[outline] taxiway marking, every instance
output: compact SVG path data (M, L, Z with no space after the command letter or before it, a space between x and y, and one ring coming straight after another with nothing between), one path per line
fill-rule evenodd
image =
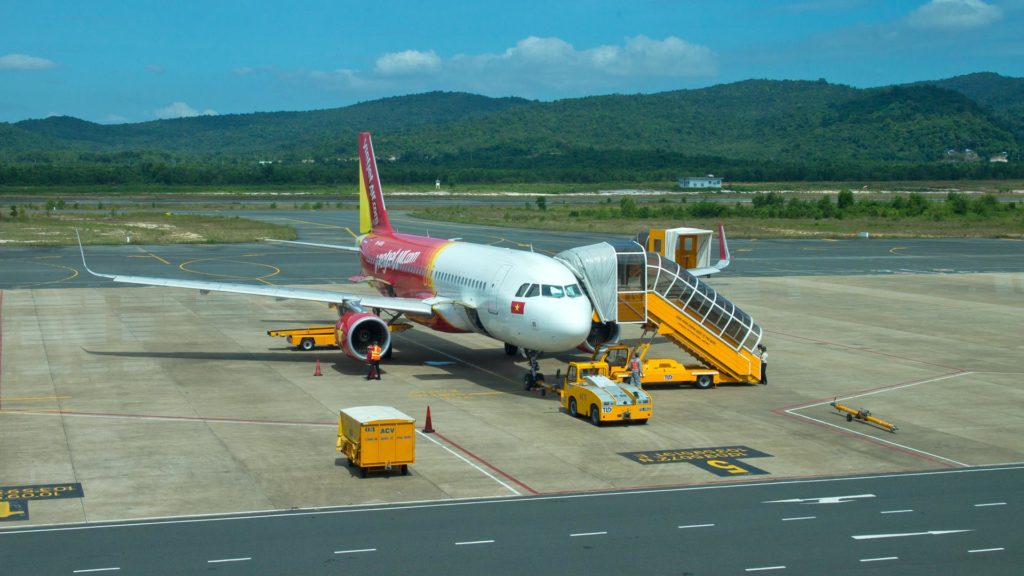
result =
M488 544L496 542L492 539L491 539L489 540L469 541L459 542L455 542L455 546L467 545Z
M715 524L711 523L708 524L686 525L682 525L677 527L680 529L699 528L711 527L715 527Z
M892 556L890 557L866 558L858 560L861 562L869 562L888 561L896 560L900 559L896 556Z
M115 571L119 571L121 567L108 567L104 568L84 569L74 570L73 573L90 573L94 572Z
M1006 505L1006 502L994 502L990 503L984 503L976 504L973 506L978 507L1000 506Z
M358 553L373 552L377 550L376 548L369 548L365 549L361 549L345 550L334 551L334 554L341 554Z
M770 566L762 567L746 568L745 571L748 572L764 571L775 570L783 570L787 567L783 565L779 565L777 566Z
M784 518L780 519L784 522L789 521L796 521L805 520L816 519L816 517L814 516L806 516L804 517L796 517Z
M888 514L909 513L915 511L911 509L902 509L900 510L892 510L882 511L879 513L884 514Z
M253 558L249 557L242 557L238 558L234 558L220 559L208 560L207 562L212 564L213 563L240 562L243 561L249 561Z
M996 548L978 549L972 549L968 550L968 553L983 553L999 551L1003 551L1006 549L1001 547Z
M608 533L605 531L600 531L598 532L576 533L568 535L571 537L583 537L601 535L605 535Z
M859 495L837 496L813 498L807 498L803 499L797 498L780 500L766 501L762 503L798 503L821 504L833 504L851 502L855 499L872 498L877 497L873 494L861 494Z
M906 533L875 534L863 535L855 535L850 537L856 540L864 540L873 539L892 538L916 536L929 535L941 535L974 531L971 529L959 529L957 530L936 530L920 532Z

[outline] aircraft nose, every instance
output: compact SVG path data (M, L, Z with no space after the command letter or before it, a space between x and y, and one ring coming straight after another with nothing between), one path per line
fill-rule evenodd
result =
M589 302L584 297L565 303L570 305L565 306L553 317L558 319L557 328L554 332L555 345L562 351L574 348L586 340L591 330L592 316L592 310Z

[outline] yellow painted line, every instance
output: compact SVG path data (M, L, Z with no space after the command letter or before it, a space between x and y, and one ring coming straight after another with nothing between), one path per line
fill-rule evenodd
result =
M53 259L59 259L63 258L63 256L57 255L53 255L51 256L39 256L33 257L34 260Z
M901 246L896 246L898 247L894 247L889 250L890 253L896 255L901 255L902 253L896 251L901 251L907 249L907 247Z
M283 220L292 221L319 227L339 229L348 229L343 226L322 223L293 218L285 217L281 217L278 219Z
M265 280L263 277L259 277L255 278L255 280L265 284L273 286L274 284Z
M41 396L37 397L0 397L0 401L4 402L23 401L57 400L60 399L68 399L73 398L70 396Z
M62 283L75 278L79 275L79 271L68 266L39 262L38 264L55 268L62 268L71 272L69 276L52 281L44 282L32 283L26 286L34 286L50 284Z
M158 260L166 265L170 265L170 262L156 255L151 252L139 247L138 249L141 254L137 255L128 255L129 258L153 258Z
M354 233L351 229L347 227L342 227L354 238L358 238L358 235Z
M247 262L236 260L231 260L225 257L213 257L211 258L197 259L184 262L179 265L179 269L186 272L213 277L220 278L264 281L265 278L273 277L282 271L274 265L252 262ZM200 262L209 261L222 260L247 265L260 266L272 269L272 273L261 276L252 277L236 276L199 271L188 268L188 265Z

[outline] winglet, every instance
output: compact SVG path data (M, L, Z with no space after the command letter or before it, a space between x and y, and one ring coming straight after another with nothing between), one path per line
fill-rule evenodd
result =
M75 232L78 245L83 265L85 271L94 276L107 278L114 279L115 276L106 274L98 273L91 270L86 263L84 252L81 241L79 232L77 228L75 228Z

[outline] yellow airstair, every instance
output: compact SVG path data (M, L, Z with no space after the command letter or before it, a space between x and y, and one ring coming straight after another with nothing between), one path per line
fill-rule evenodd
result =
M587 287L601 320L626 324L635 323L657 328L657 332L709 367L720 371L722 382L760 383L761 366L756 347L762 340L762 329L745 313L712 288L675 262L654 252L648 252L638 243L631 241L612 241L582 248L581 258L574 258L566 251L558 256L574 270ZM604 271L611 272L613 252L616 278L597 282L593 280ZM601 296L608 296L613 283L615 291L615 306L601 306Z

